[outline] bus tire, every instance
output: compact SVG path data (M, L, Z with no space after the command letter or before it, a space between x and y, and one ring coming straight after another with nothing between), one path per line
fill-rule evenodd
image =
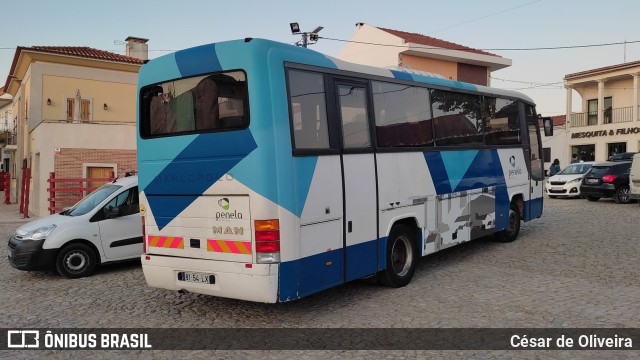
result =
M95 253L91 247L81 243L73 243L63 247L59 252L56 258L56 268L59 274L67 278L74 279L89 276L94 270L97 264L97 258Z
M380 272L378 276L379 282L383 285L391 287L402 287L407 285L411 280L414 274L418 258L415 237L415 232L408 226L401 224L397 224L392 227L387 241L386 252L386 269Z
M503 230L496 233L496 239L501 242L510 242L514 241L518 237L520 229L521 217L519 213L518 208L515 204L512 203L509 210L509 215L507 228Z

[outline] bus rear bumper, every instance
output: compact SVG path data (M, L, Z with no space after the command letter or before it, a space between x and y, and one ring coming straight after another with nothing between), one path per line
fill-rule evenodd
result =
M251 301L269 303L277 303L278 275L278 264L251 264L250 268L244 263L173 257L167 256L142 254L141 259L143 271L148 286L177 291L184 291L215 296ZM179 280L181 272L195 273L205 275L214 276L214 283L199 283Z

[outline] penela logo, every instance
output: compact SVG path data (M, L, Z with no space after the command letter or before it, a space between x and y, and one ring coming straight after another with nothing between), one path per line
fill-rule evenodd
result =
M514 176L522 175L523 173L522 169L519 167L516 168L516 159L514 155L512 155L509 159L509 163L510 163L513 169L508 170L508 172L509 178L510 178Z
M218 205L226 211L227 211L230 209L230 205L229 200L228 198L220 198L222 199L218 200Z

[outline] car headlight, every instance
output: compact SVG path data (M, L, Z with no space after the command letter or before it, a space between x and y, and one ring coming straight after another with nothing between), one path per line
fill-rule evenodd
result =
M40 240L44 239L52 233L53 231L57 226L58 225L53 224L51 225L44 226L32 231L28 232L20 237L23 240Z
M582 180L582 178L576 178L578 179L574 179L568 182L568 184L577 183L581 182Z

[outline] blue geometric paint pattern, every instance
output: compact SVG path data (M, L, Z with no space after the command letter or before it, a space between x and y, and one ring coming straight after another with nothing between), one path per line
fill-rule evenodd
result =
M156 208L170 206L163 209L164 216L155 220L160 230L165 226L196 199L201 194L257 147L253 138L248 130L225 133L225 137L219 137L216 142L210 142L207 136L200 135L168 164L147 164L146 166L151 169L155 166L165 166L144 190L148 200L150 208L155 212ZM190 201L183 199L178 202L168 203L162 198L168 195L182 195L188 197Z

